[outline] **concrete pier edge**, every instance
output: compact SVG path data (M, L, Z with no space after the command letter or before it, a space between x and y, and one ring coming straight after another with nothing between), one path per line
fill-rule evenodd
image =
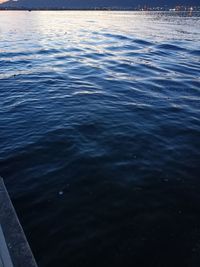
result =
M0 177L0 267L37 267L37 265L33 255L22 228L15 211L3 181L2 177Z

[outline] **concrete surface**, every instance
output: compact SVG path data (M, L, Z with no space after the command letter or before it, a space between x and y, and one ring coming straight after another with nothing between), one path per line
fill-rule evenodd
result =
M2 178L0 176L0 267L37 267L37 265L34 258L21 226L6 189Z

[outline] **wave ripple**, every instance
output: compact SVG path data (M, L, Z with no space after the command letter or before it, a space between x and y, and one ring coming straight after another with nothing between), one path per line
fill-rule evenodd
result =
M2 12L0 19L0 163L0 173L4 178L19 216L39 265L44 267L67 266L96 266L145 266L179 266L186 267L199 266L200 186L199 182L200 104L200 19L198 12L189 17L186 13L116 12L63 12Z

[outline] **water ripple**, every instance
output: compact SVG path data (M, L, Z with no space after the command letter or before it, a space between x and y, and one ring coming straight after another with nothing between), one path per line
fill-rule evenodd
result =
M132 266L134 261L135 266L176 266L189 267L196 259L199 251L200 199L199 173L200 111L200 59L200 21L198 12L191 15L179 12L120 12L59 11L55 12L2 12L0 19L0 163L0 173L4 178L19 216L39 265L49 267L54 266Z

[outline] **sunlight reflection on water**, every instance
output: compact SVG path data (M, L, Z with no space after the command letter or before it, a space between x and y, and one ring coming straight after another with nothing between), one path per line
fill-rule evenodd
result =
M4 178L39 265L44 267L67 266L101 267L106 266L152 266L189 267L198 266L200 211L199 161L200 111L199 107L200 69L200 18L198 12L189 17L187 13L117 12L66 11L56 12L11 12L1 12L0 22L0 173Z

